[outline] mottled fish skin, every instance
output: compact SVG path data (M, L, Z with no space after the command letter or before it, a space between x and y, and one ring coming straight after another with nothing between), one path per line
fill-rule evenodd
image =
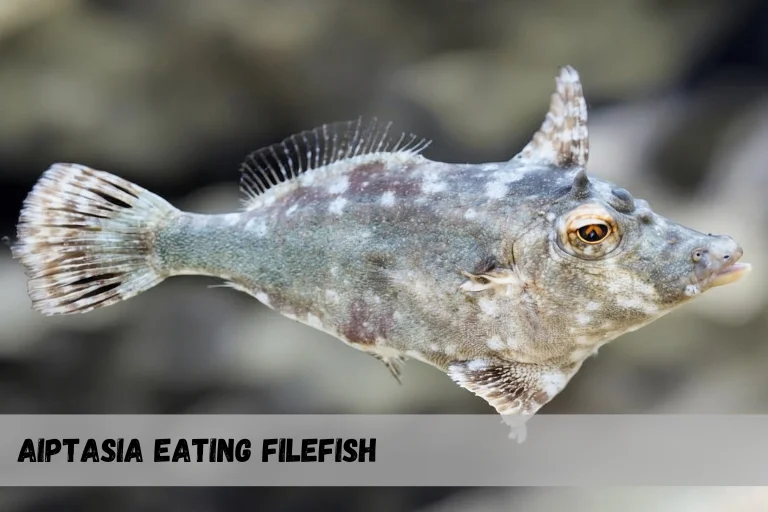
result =
M458 384L482 397L501 414L533 414L561 391L587 358L606 342L657 319L712 286L734 281L750 267L738 262L743 250L729 237L700 233L655 214L647 203L614 184L586 174L588 143L585 103L577 73L571 67L562 68L547 118L529 144L511 161L485 164L454 164L431 161L420 154L419 145L384 151L386 134L373 128L350 139L362 147L351 157L336 159L346 150L324 131L319 140L334 147L332 155L313 138L297 173L266 159L261 169L244 170L245 211L222 215L183 213L143 189L111 175L79 166L54 166L50 179L31 192L23 212L14 253L28 269L33 307L46 314L86 311L131 297L171 275L198 274L220 277L282 314L330 334L382 360L399 380L401 362L412 357L443 370ZM146 254L141 281L131 282L130 262L113 269L105 259L98 273L88 266L87 250L70 261L34 256L67 239L84 238L69 218L55 235L40 232L54 214L49 204L54 179L60 184L101 182L97 189L105 194L105 181L127 193L121 200L156 198L145 224L114 252L130 244ZM255 154L281 156L302 154L283 143ZM92 285L94 274L115 287L103 293ZM95 218L83 223L106 230L112 221ZM85 211L79 203L69 205L66 211ZM584 242L581 232L603 239Z

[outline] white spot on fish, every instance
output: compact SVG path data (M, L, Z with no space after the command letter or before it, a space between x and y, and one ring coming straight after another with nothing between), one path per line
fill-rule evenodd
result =
M637 297L619 297L616 304L623 308L630 309L640 310L644 310L646 305L645 301Z
M348 189L349 185L349 181L347 176L341 176L336 178L327 189L328 193L333 194L339 194L344 193Z
M684 292L686 296L692 297L699 294L700 293L700 289L698 285L696 285L690 284L685 287L685 291Z
M439 175L433 172L425 175L421 188L424 193L430 194L440 192L446 189L446 183L439 181Z
M546 372L541 375L540 382L542 390L546 392L549 398L552 398L566 385L567 381L566 377L562 373Z
M246 223L245 228L247 230L251 230L259 237L264 237L268 232L268 228L266 224L266 220L261 217L254 217Z
M582 325L586 325L590 323L591 319L591 317L590 316L583 313L579 313L575 315L575 318L578 323Z
M599 303L594 301L591 301L587 303L586 308L588 311L596 311L600 309L600 305Z
M393 206L395 202L395 196L393 192L389 191L388 191L381 195L381 201L380 201L383 206Z
M464 217L467 220L471 220L477 217L477 213L475 210L470 208L465 212Z
M498 313L498 307L497 303L493 300L485 298L478 299L478 305L481 309L485 315L493 317Z
M298 208L298 204L294 204L286 210L286 216L291 216Z
M430 344L429 347L431 351L435 352L439 351L439 347L438 345L433 343L434 344Z
M556 219L556 215L552 212L547 212L545 218L546 216L547 221L552 222Z
M316 173L312 172L308 172L310 173L304 173L300 175L299 179L302 185L309 186L311 186L314 182Z
M502 198L507 194L508 188L506 184L502 182L498 181L493 181L486 184L485 188L487 197L494 199Z
M268 295L263 292L259 292L255 294L255 298L261 302L262 303L268 306L270 305L270 301Z
M508 192L508 184L522 179L522 174L508 171L501 171L493 173L494 179L486 184L485 191L486 189L486 196L492 199L498 199L504 197Z
M486 361L478 359L474 359L476 360L472 360L467 363L467 369L471 371L475 371L484 369L488 366L487 365Z
M228 225L233 225L237 224L240 220L242 216L238 213L234 213L236 214L231 214L227 215L225 219L225 223Z
M588 357L588 356L592 354L594 349L591 347L583 347L585 348L580 348L572 351L570 357L571 361L581 361Z
M457 346L454 344L449 344L444 347L444 353L447 355L451 356L456 354L457 350Z
M347 202L347 200L342 197L337 197L329 206L329 212L339 215L343 213L343 210Z
M378 296L374 296L374 301L376 304L380 304L381 302L381 298L377 295Z
M309 313L307 317L307 324L312 327L319 329L323 329L323 325L322 322L318 317L311 313Z
M325 294L325 298L327 302L332 304L336 304L339 302L340 298L339 294L334 290L326 290Z
M506 346L498 335L496 335L488 339L486 343L488 347L492 350L496 351L500 351L505 350Z

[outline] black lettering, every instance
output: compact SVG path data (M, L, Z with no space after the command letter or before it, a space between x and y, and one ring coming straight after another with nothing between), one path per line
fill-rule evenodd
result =
M111 462L116 459L116 454L115 449L116 441L113 439L107 439L102 442L102 450L105 454L101 456L101 461L106 462Z
M301 460L300 454L298 455L292 453L293 443L293 439L287 438L289 439L285 439L286 445L286 457L285 462L295 462Z
M368 454L368 462L375 462L376 439L371 437L368 441L370 446L366 446L366 439L362 438L364 439L360 439L360 444L358 454L359 454L358 461L361 462L365 462L365 455Z
M36 462L35 451L34 444L31 438L27 438L29 439L25 439L21 448L20 453L18 458L18 462L25 462L25 459L29 458L28 462Z
M333 453L333 449L328 447L334 443L334 439L327 438L319 440L319 461L324 463L325 455L329 455Z
M78 439L71 438L67 439L62 439L63 445L67 447L67 462L74 462L74 449L75 445L79 444L80 440Z
M318 439L315 438L311 439L303 439L302 443L301 460L303 462L313 462L317 461L317 457L318 456L314 455L315 451L315 446L318 442Z
M166 438L164 439L155 439L154 460L156 462L166 462L170 460L169 456L164 454L168 451L167 446L162 446L170 444L170 438Z
M196 462L203 462L204 446L208 444L208 439L192 439L192 446L196 447L196 455L197 453Z
M227 462L232 462L234 459L234 440L230 438L231 439L218 439L217 442L216 451L217 455L216 460L218 462L222 462L225 457Z
M268 462L269 455L277 453L277 449L271 447L279 442L277 438L273 438L271 439L263 439L262 458L262 462Z
M132 458L137 462L141 463L143 460L140 443L138 439L134 438L130 440L127 451L125 457L125 462L130 462Z
M93 462L99 462L97 445L95 439L91 438L87 440L81 458L81 462L86 462L89 458Z
M187 441L184 439L179 439L171 462L178 462L182 457L185 462L190 462L190 456Z
M57 439L51 439L46 441L45 446L45 462L50 462L52 456L60 452L61 448L61 442Z
M335 447L335 462L341 462L342 452L342 445L343 439L338 437L335 441L336 446Z
M345 455L341 459L345 462L351 462L357 460L357 454L356 450L357 444L357 439L348 439L344 441L344 451Z
M237 444L235 450L235 457L238 462L246 462L249 460L251 453L251 443L249 439L241 439Z
M45 448L44 450L45 443L45 439L43 438L39 438L38 440L37 455L37 460L41 462L45 461Z

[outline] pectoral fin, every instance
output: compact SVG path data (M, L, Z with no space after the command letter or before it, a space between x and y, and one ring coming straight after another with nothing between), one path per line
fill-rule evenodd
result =
M454 382L485 400L501 415L533 415L560 392L579 367L560 368L548 366L500 361L471 360L450 364L448 370L448 374Z

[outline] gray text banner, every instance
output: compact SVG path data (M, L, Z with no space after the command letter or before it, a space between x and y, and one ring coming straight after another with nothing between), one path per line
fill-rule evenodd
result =
M768 415L537 415L526 422L523 442L509 439L510 429L497 415L476 415L0 415L0 481L7 486L573 486L644 485L768 485ZM121 459L140 445L141 461L118 462L118 439L123 439ZM223 460L211 463L210 439L220 440L213 456ZM157 439L163 440L159 454L168 460L155 461ZM113 440L111 462L109 449L104 449L104 440ZM66 439L70 440L73 461L69 463ZM281 455L300 460L280 462ZM170 462L175 453L180 461ZM184 460L186 444L189 461Z

